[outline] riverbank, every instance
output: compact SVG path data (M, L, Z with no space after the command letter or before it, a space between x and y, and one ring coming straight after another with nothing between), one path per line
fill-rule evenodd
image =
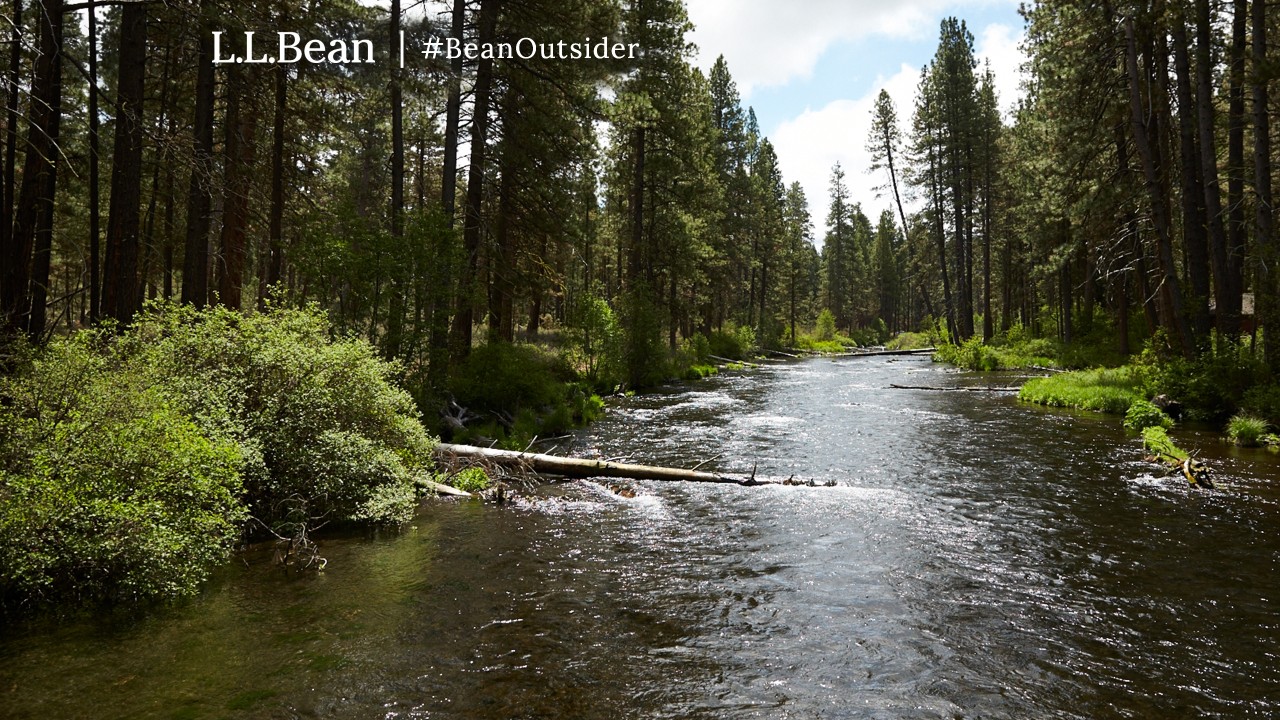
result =
M1089 359L1110 358L1110 352L1078 346L1067 348L1042 339L1027 340L1015 336L987 345L975 338L959 346L948 344L940 348L934 359L978 371L1027 369L1046 372L1049 376L1028 380L1019 391L1020 400L1055 407L1068 407L1124 416L1125 427L1137 433L1150 426L1169 428L1183 420L1217 428L1228 441L1243 446L1280 446L1280 438L1271 431L1280 426L1280 388L1270 376L1263 361L1251 345L1218 339L1194 359L1188 360L1153 341L1141 353L1109 366L1078 367Z

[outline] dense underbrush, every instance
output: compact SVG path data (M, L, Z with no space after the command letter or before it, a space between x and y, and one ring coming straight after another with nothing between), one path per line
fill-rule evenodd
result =
M398 368L378 358L367 342L334 337L324 315L316 310L280 310L245 316L228 310L152 305L126 330L92 329L54 340L40 352L28 352L14 373L0 381L0 605L9 610L56 604L143 600L187 595L237 543L258 533L295 539L328 522L400 522L413 512L416 479L430 472L432 439L418 421L413 400L391 382Z

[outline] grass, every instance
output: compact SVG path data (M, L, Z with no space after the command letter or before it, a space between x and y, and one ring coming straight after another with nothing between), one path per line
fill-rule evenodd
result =
M1054 347L1050 340L1034 339L1011 342L994 341L990 344L984 344L980 338L974 337L957 346L950 343L941 343L933 357L935 361L948 363L976 371L987 371L1021 369L1035 367L1056 366Z
M1024 384L1019 393L1019 400L1055 407L1070 407L1106 413L1124 414L1135 401L1143 400L1140 374L1128 367L1111 369L1099 369L1068 372L1049 377L1033 379Z
M1256 447L1260 445L1263 437L1266 433L1268 425L1264 419L1248 415L1240 414L1232 417L1227 424L1226 434L1235 444L1245 447Z

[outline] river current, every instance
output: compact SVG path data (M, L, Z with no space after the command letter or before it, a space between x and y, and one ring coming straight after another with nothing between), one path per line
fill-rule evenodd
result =
M627 481L628 498L602 483L579 481L547 485L507 506L432 501L404 531L324 541L325 573L293 575L271 565L269 551L240 556L194 600L175 607L72 623L44 621L11 630L0 642L0 718L1105 718L1274 717L1280 714L1280 533L1280 457L1263 450L1231 450L1208 434L1174 433L1214 467L1219 491L1194 491L1178 478L1160 477L1115 417L1049 410L1017 402L1013 393L910 390L892 384L959 387L1007 384L1017 379L961 373L919 358L882 357L796 361L613 402L606 418L565 442L558 451L779 478L835 480L835 487L732 486Z

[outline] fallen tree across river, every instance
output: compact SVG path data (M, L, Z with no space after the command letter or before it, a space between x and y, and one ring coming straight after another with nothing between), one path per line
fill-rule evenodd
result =
M445 462L461 459L471 459L494 463L512 470L574 478L607 477L646 480L695 482L733 484L748 486L769 484L814 486L814 483L789 479L784 481L759 479L754 476L746 477L694 470L565 457L543 454L443 443L436 445L435 453Z
M890 388L897 389L922 390L933 391L957 391L980 392L1017 392L1021 388L1017 386L985 386L963 387L927 386L904 385L898 384L890 384Z
M887 356L902 356L932 354L936 352L936 347L902 350L882 350L860 351L828 355L827 357L837 358L858 357Z

